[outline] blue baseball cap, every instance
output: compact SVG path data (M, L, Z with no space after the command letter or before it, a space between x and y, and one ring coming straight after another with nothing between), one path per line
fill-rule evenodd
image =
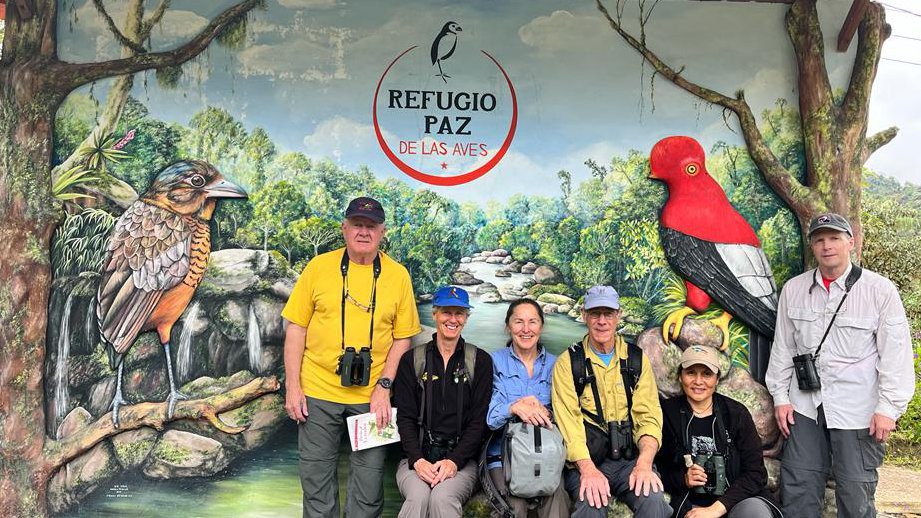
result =
M616 309L620 308L618 292L613 287L609 286L596 285L589 288L586 292L584 299L583 310L589 310L595 308L602 307Z
M452 286L446 286L438 289L434 294L432 304L436 307L454 307L473 308L469 303L469 295L464 289Z

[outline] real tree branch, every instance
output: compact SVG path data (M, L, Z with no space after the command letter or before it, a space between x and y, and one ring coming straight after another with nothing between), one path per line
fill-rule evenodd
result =
M662 60L644 44L638 40L625 30L619 21L614 19L604 5L601 0L596 0L597 7L604 16L613 30L619 34L627 43L641 54L645 60L651 64L657 73L663 76L677 86L691 94L707 102L721 106L735 113L738 117L744 138L751 156L769 185L795 211L810 210L810 189L799 182L780 162L768 146L761 133L754 116L741 91L733 98L688 80L677 71Z
M120 428L114 427L110 413L103 415L93 423L71 436L59 441L47 440L43 452L44 469L50 473L89 450L103 440L123 432L144 427L152 427L161 431L167 423L184 419L206 419L219 430L231 434L243 432L246 428L232 427L221 421L217 415L237 408L261 396L277 391L281 386L276 376L256 378L244 385L231 390L202 399L177 402L172 420L167 418L167 402L155 403L150 402L122 407L120 415Z
M877 150L881 147L887 144L897 136L899 129L894 126L877 133L867 138L865 144L865 148L862 157L862 162L864 162Z

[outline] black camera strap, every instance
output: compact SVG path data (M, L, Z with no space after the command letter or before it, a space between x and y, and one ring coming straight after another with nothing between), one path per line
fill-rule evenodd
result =
M348 297L347 279L350 261L347 249L344 249L340 267L342 278L342 289L340 318L341 324L341 346L343 353L346 347L345 334L345 317L346 301ZM381 272L381 264L380 253L377 253L373 261L373 278L371 292L371 299L369 308L370 312L370 316L368 348L373 349L374 316L376 307L376 290L377 282Z
M845 301L848 296L850 291L853 286L861 276L862 272L862 268L856 265L852 265L852 268L849 274L845 280L845 291L829 323L813 356L813 361L817 360L822 347Z

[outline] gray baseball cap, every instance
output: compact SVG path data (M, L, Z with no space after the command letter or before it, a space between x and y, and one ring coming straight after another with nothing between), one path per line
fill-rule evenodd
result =
M609 286L596 285L589 288L585 294L583 308L585 310L601 307L616 309L620 308L618 292L613 287Z
M842 232L846 232L848 235L853 237L853 232L850 224L847 219L840 215L835 213L826 213L816 216L811 220L808 231L807 239L811 237L813 233L821 229L830 229Z

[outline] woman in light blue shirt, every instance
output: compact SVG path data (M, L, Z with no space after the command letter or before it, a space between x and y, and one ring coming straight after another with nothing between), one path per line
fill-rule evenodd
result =
M539 341L544 323L543 311L533 299L520 299L510 303L505 319L506 329L510 337L507 347L493 352L494 372L493 392L487 416L487 423L491 430L499 430L516 417L522 421L538 426L553 427L550 409L552 373L556 357L547 351ZM487 447L488 468L490 477L498 490L505 498L517 517L526 518L529 509L537 509L539 518L569 517L569 500L562 483L553 495L538 499L523 499L508 494L501 467L501 434L495 434Z

